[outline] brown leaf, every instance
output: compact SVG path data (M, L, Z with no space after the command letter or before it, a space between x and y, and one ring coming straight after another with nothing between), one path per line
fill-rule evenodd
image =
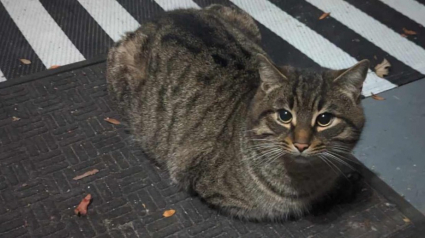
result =
M55 69L60 67L60 65L53 65L48 69Z
M27 59L20 59L20 60L23 64L27 65L31 64L31 61Z
M106 117L108 118L103 119L106 121L112 124L117 125L121 124L120 121L117 120L112 118Z
M371 228L371 223L369 219L367 219L364 221L364 225L367 229L368 230L372 229Z
M410 30L409 30L405 28L403 28L403 30L404 34L409 35L416 35L417 33L417 32Z
M376 100L383 101L381 100L385 100L386 99L382 97L372 93L371 97Z
M407 223L411 222L410 221L410 219L406 217L402 219L404 220L403 221Z
M378 76L382 78L388 74L389 67L391 67L391 65L384 57L384 60L379 64L375 66L375 72L377 75Z
M402 33L401 36L405 38L408 37L406 34Z
M91 200L91 194L89 194L83 199L82 200L74 211L75 214L77 215L81 214L82 215L86 215L87 213L87 206L90 204Z
M89 171L88 171L80 175L73 178L73 180L79 180L89 176L91 176L99 172L99 170L98 169L94 169Z
M319 20L323 20L324 19L331 14L330 13L330 12L326 13L323 13L319 18Z
M143 208L147 209L146 208L146 206L143 202L142 204Z
M12 116L12 121L18 121L22 119L14 116Z
M163 214L164 217L170 217L174 215L176 211L172 209L170 210L166 210Z

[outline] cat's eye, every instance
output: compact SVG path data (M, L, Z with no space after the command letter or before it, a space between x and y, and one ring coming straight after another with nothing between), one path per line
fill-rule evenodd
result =
M324 127L329 126L334 118L334 116L332 114L328 113L325 113L318 115L318 118L317 116L316 122L319 126Z
M292 120L292 114L288 111L284 109L278 111L279 118L282 122L286 124L291 122Z

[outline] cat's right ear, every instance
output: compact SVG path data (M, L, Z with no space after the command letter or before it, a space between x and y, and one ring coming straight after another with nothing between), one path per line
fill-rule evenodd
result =
M277 88L281 87L285 81L289 80L288 79L266 56L261 54L257 54L257 58L259 67L259 73L261 80L261 88L266 94L272 91Z

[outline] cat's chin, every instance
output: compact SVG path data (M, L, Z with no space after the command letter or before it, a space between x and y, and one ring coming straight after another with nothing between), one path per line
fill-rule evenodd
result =
M307 164L317 160L317 158L313 155L307 155L295 154L297 155L292 155L287 157L287 159L289 162L303 164Z

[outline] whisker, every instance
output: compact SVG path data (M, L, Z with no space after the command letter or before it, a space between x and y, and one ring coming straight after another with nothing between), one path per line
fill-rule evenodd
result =
M348 178L346 176L341 170L338 166L333 163L332 162L329 158L327 158L329 163L330 163L345 177L348 181Z

